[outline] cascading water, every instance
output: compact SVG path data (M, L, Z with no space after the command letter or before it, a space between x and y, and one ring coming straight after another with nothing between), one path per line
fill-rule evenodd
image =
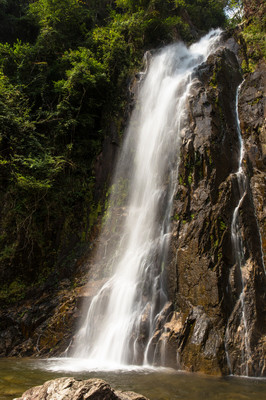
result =
M141 85L137 103L130 122L115 176L108 215L117 214L121 197L128 198L125 207L119 208L123 210L123 221L119 226L120 234L116 240L116 246L109 251L109 265L107 269L111 270L111 276L92 300L82 325L75 337L71 356L77 358L85 358L89 365L100 368L115 368L130 364L155 364L153 347L151 345L156 326L167 299L164 282L164 268L167 252L172 201L177 177L179 148L184 124L187 97L193 84L192 71L205 60L218 44L220 29L210 33L188 49L181 43L169 46L153 57ZM162 365L163 357L155 362ZM114 231L112 216L110 225ZM121 187L126 193L122 194Z
M242 359L242 374L248 376L249 372L248 363L251 358L251 353L246 314L245 294L246 280L242 270L244 263L244 247L241 232L241 225L239 219L239 211L245 197L247 188L247 179L242 167L242 165L244 154L244 147L242 138L239 118L238 113L238 99L240 90L243 83L241 83L237 90L236 99L236 115L237 129L239 141L239 155L238 170L236 173L239 196L239 201L234 211L231 226L231 238L235 256L235 261L237 269L238 269L241 282L241 287L242 289L236 307L240 305L241 313L239 328L241 331L242 342L243 342L241 355ZM231 374L232 372L232 368L227 344L230 334L229 324L228 323L225 335L225 346L228 366Z

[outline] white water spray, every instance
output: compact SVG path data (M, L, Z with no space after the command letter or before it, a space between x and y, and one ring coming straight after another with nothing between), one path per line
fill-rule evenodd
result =
M220 29L210 33L188 49L181 43L167 47L153 57L140 88L138 101L132 116L118 165L111 197L108 215L118 214L120 197L127 197L127 203L123 209L124 219L120 225L120 233L115 247L107 255L113 274L92 300L82 325L74 340L74 350L71 355L76 358L86 359L88 366L115 369L131 364L148 365L155 363L162 364L164 357L155 361L153 341L156 326L161 316L163 308L167 300L164 281L164 268L166 261L172 203L178 169L180 140L186 117L186 103L193 82L192 73L197 66L207 59L208 55L217 47ZM126 190L126 196L121 190Z

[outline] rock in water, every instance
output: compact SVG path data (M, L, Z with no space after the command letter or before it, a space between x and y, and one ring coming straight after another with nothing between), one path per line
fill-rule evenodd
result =
M91 400L148 400L147 398L139 394L130 391L126 392L114 391L106 381L99 379L77 380L72 377L62 377L64 378L59 378L45 382L42 386L36 386L26 391L21 397L13 400Z

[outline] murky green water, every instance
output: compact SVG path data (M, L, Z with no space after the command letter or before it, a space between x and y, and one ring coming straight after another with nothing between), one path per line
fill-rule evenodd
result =
M266 400L266 379L238 378L226 377L228 378L217 378L192 374L181 373L172 371L164 372L131 371L117 372L72 373L58 372L52 372L41 369L39 361L28 359L0 359L0 400L9 400L22 394L24 391L33 386L39 385L50 379L62 376L72 376L85 379L96 377L104 379L110 383L113 388L124 390L132 390L143 394L152 400L174 400L178 399L183 400Z

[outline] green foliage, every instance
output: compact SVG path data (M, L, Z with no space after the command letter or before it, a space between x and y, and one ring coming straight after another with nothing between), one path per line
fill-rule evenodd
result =
M219 228L221 232L225 231L227 228L226 223L221 219L223 218L219 218Z
M227 11L229 15L229 18L227 23L229 27L235 27L237 24L242 23L242 32L247 48L247 54L248 58L243 60L242 68L244 73L253 72L255 69L258 62L262 59L266 57L265 42L265 27L266 23L265 8L265 0L227 0Z
M73 147L75 144L76 131L79 126L81 138L87 140L88 134L88 128L95 128L97 124L97 119L101 109L105 102L105 96L109 88L109 80L105 66L95 58L91 50L81 47L75 50L70 50L64 53L61 59L61 63L65 65L66 69L64 78L54 82L54 90L59 97L54 116L58 120L57 129L57 135L62 144L62 135L67 139L66 144L69 151L73 151ZM97 147L95 132L91 136L91 148L93 152Z
M17 280L12 281L9 285L5 284L1 286L0 293L0 301L4 300L12 303L16 301L20 300L24 298L27 290L27 287L24 282L19 279L15 279Z
M217 87L217 72L215 68L212 76L210 80L210 86L214 88L215 90Z
M129 57L127 44L123 35L117 28L113 26L109 27L102 27L94 29L92 36L93 38L93 45L97 58L102 62L109 74L109 76L116 80L117 80L122 68L128 67L130 59Z
M187 11L190 17L197 28L204 30L208 27L208 29L218 26L223 26L226 20L224 12L224 0L187 0L185 1Z
M0 0L0 41L4 43L4 42L13 43L19 37L23 40L34 41L36 37L38 30L36 25L31 17L27 13L28 0Z
M159 43L164 43L177 37L187 41L193 40L191 33L191 27L188 23L193 23L194 27L206 31L213 27L223 26L226 20L224 12L224 0L140 0L136 1L128 0L116 0L116 4L124 10L131 14L138 13L143 13L142 17L144 24L144 44Z
M150 1L151 0L116 0L116 4L117 6L131 11L135 11L148 8Z
M40 45L50 41L56 46L55 40L59 40L58 44L65 43L70 44L75 43L85 36L91 24L89 12L87 8L83 7L83 2L76 0L38 0L29 5L30 14L35 17L40 27L40 34L38 41Z
M266 59L266 54L265 31L265 27L266 17L264 16L262 22L260 19L255 17L252 21L244 27L243 35L248 47L249 65L249 71L253 72L257 64L262 58Z
M88 243L93 227L104 208L104 196L96 199L94 191L95 180L94 173L95 160L101 151L104 138L110 122L116 118L121 121L126 97L128 78L139 68L145 50L182 38L188 42L193 40L192 29L207 30L222 23L224 16L221 6L222 1L190 0L30 0L0 1L0 223L0 278L6 281L5 289L19 298L30 281L41 282L52 271L56 277L71 275L71 262L81 242ZM118 205L123 205L127 197L127 182L121 182L118 188ZM188 182L192 184L192 175L188 174Z
M177 214L176 213L173 217L173 220L178 221L180 220L180 216Z
M243 4L242 0L228 0L226 6L226 12L228 16L228 22L227 22L229 27L233 27L240 23L242 21L243 15Z

